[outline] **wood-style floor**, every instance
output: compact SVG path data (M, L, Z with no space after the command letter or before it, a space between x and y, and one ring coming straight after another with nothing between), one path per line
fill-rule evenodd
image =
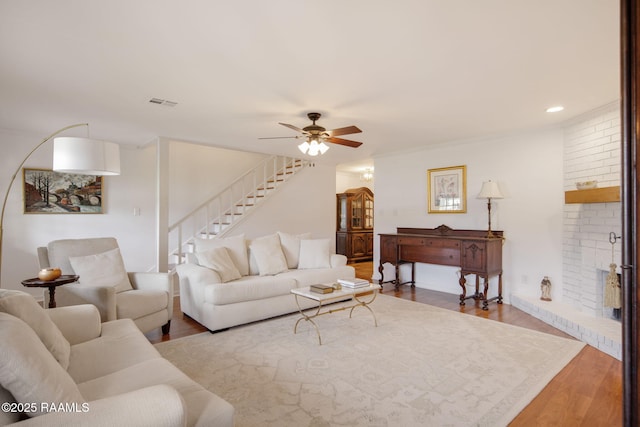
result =
M607 426L622 426L622 366L620 361L590 346L586 346L512 422L510 426L586 426L590 427ZM567 338L572 337L510 305L489 304L489 311L482 311L480 304L469 302L463 307L459 306L457 295L403 286L396 292L391 284L385 284L382 293L393 296L527 328ZM174 299L174 317L172 321L170 334L163 337L159 330L146 334L150 341L154 343L182 337L206 331L204 327L180 313L179 296ZM373 266L372 261L353 264L357 277L368 279L372 278Z

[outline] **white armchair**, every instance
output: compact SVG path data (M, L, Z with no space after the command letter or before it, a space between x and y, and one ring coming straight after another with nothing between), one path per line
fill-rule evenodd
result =
M168 334L173 311L173 289L174 273L125 273L116 238L86 238L84 239L69 239L52 241L48 245L37 249L40 268L60 267L62 274L80 274L79 282L65 285L56 289L56 306L66 306L84 304L92 304L97 307L103 322L124 318L131 318L143 333L161 326L163 334ZM98 277L88 277L78 271L90 263L94 266L100 266L106 269L112 268L110 260L122 266L122 275L126 283L110 283L110 278ZM47 306L49 294L45 292L45 306ZM111 254L109 258L102 257L106 254ZM118 270L118 265L114 265L113 270ZM76 269L71 265L75 263Z

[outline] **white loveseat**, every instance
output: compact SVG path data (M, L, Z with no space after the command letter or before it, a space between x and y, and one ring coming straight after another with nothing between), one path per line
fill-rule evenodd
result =
M202 324L212 332L231 327L297 311L296 298L290 293L292 289L318 284L332 283L339 279L352 279L356 276L354 268L345 264L347 260L345 256L332 253L329 239L311 239L309 234L297 235L280 232L248 241L243 235L225 238L197 239L194 253L187 256L187 262L176 267L180 284L180 300L182 312ZM300 299L301 308L309 308L314 305L312 301Z
M202 387L161 356L129 318L101 323L97 308L90 304L56 308L47 310L42 309L31 295L24 292L0 289L0 402L3 406L0 412L0 426L14 423L18 426L221 426L234 426L234 409L229 403Z

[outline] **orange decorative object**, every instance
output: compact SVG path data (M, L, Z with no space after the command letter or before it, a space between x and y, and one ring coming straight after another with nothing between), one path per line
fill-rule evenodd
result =
M42 269L38 274L38 278L43 281L51 281L56 279L60 277L61 276L61 272L60 268L45 268L47 269Z

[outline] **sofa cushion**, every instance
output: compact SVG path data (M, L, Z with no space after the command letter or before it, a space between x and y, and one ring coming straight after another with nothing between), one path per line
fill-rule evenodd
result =
M196 253L199 265L205 267L209 268L217 272L221 278L222 282L226 282L238 279L242 276L230 256L227 248L223 247L220 247L207 251Z
M235 281L227 283L207 285L205 289L205 302L217 305L222 305L238 303L255 300L259 300L267 298L289 294L291 290L296 288L297 284L296 279L289 277L283 277L279 276L245 276Z
M72 378L77 384L113 373L148 360L162 357L142 333L131 319L120 319L103 323L101 336L97 338L72 346L71 352L70 363L68 371ZM94 398L83 394L88 401Z
M330 260L331 256L331 244L330 239L302 239L300 243L300 255L298 267L300 269L331 268Z
M117 395L158 384L166 384L174 388L183 397L187 410L187 426L214 426L233 425L234 409L230 404L218 396L210 393L165 359L158 358L139 363L105 376L79 384L79 388L89 401Z
M330 284L334 283L339 279L352 279L355 277L354 268L350 266L335 267L330 269L304 269L290 270L277 276L281 278L295 279L299 288L309 286L315 284Z
M73 269L80 277L79 281L82 285L98 287L115 287L117 293L133 289L128 277L119 248L115 248L106 252L84 256L70 257L69 261Z
M280 240L277 234L270 235L254 239L249 246L253 257L255 258L260 276L270 275L274 275L287 270L287 262L282 250L280 243Z
M220 247L226 247L229 251L229 255L242 276L245 276L249 274L249 262L247 252L247 248L244 233L236 236L225 238L202 239L200 238L195 238L195 252L205 252Z
M54 358L31 328L24 321L6 313L0 313L0 378L0 385L10 392L17 402L25 404L37 403L30 411L25 411L29 416L42 415L42 409L39 402L68 403L75 403L80 404L85 402L76 385L70 376Z
M21 413L17 411L8 411L2 410L0 413L0 426L3 426L19 421L21 417ZM11 404L16 403L15 399L10 392L0 385L0 402L5 403Z
M8 313L24 321L37 335L47 349L66 371L68 367L70 354L70 343L51 319L31 295L21 291L0 289L0 312Z
M283 253L284 253L287 263L289 269L294 269L298 268L300 248L300 241L303 239L311 239L311 233L305 233L297 235L282 232L278 232Z
M117 318L123 318L136 319L162 310L167 308L169 303L169 297L166 291L150 290L137 290L134 292L122 292L116 295L116 306Z

